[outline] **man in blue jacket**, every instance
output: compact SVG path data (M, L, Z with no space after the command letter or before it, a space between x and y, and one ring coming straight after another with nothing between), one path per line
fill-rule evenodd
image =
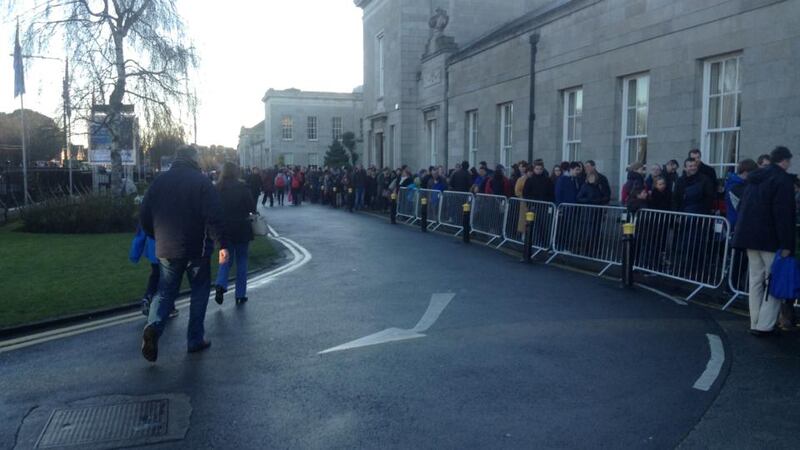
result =
M738 220L732 244L734 248L747 250L749 265L749 304L752 334L759 336L773 334L781 305L781 299L765 295L766 283L769 277L772 263L777 251L785 258L795 251L795 208L793 178L786 172L791 165L792 154L786 147L777 147L770 154L770 165L750 173L747 179L747 185L739 205Z
M574 161L570 165L570 170L559 177L556 182L555 189L555 202L557 205L563 203L577 203L577 196L582 184L581 180L582 168L580 163Z
M143 332L142 354L148 361L155 362L158 355L158 342L178 294L181 278L186 273L191 289L190 315L187 335L189 353L208 349L212 343L204 339L204 319L210 294L210 257L214 249L212 238L220 244L219 264L227 263L228 255L219 196L209 179L203 175L199 167L197 150L190 145L179 148L170 170L156 178L146 193L140 212L141 225L147 235L156 239L156 251L161 271L158 292L152 300L147 325Z

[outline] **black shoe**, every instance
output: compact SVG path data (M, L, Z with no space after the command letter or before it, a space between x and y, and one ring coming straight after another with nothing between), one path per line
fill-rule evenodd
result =
M222 287L217 285L215 288L215 301L220 305L224 304L223 303L225 291L226 290Z
M206 340L202 340L204 341L199 345L195 347L191 347L187 349L188 354L189 353L194 353L201 352L211 347L211 341Z
M143 329L142 346L141 350L144 358L150 362L156 362L158 355L158 335L157 331L153 325L148 325Z
M238 298L235 300L237 305L241 305L247 302L248 300L248 298L246 297L241 297L243 298Z

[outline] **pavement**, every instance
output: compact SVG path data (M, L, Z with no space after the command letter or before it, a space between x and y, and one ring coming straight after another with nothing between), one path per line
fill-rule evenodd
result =
M132 318L102 327L89 327L5 351L0 342L0 448L31 448L45 441L42 432L60 422L55 409L110 404L128 399L173 398L175 419L165 440L108 441L93 444L95 449L144 444L155 448L797 448L800 413L800 344L797 333L766 339L750 337L744 318L691 305L683 306L650 291L622 289L617 282L540 264L530 265L479 244L466 245L455 239L371 217L311 205L270 209L263 212L292 259L303 262L258 280L245 306L209 304L205 330L213 348L202 354L186 354L186 313L170 324L161 340L157 364L146 363L139 352L143 319Z

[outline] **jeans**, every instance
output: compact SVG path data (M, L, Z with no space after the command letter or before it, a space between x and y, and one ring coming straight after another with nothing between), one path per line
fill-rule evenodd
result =
M146 291L143 298L150 300L154 297L158 290L158 286L160 277L160 268L159 264L151 264L151 272L149 276Z
M249 242L240 244L234 244L229 247L230 258L227 263L220 265L216 281L216 285L222 287L227 290L230 269L235 260L236 267L235 298L239 299L246 297L248 266L248 256Z
M204 339L204 320L210 293L210 262L209 257L193 259L170 259L160 258L160 278L157 292L151 303L148 320L148 326L153 326L159 336L163 333L164 328L170 314L174 308L174 303L179 291L182 278L185 272L191 288L190 313L187 335L188 347L194 348L202 344Z
M277 202L279 206L283 206L284 204L285 189L283 188L277 188L276 190Z
M357 210L363 210L364 208L365 187L357 187L355 190L355 203L354 208Z

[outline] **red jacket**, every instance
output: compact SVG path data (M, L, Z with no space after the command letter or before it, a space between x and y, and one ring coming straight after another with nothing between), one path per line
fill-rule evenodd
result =
M509 179L503 175L503 188L504 192L494 192L492 185L493 179L489 178L486 183L485 193L492 195L503 195L507 197L513 197L513 191Z

